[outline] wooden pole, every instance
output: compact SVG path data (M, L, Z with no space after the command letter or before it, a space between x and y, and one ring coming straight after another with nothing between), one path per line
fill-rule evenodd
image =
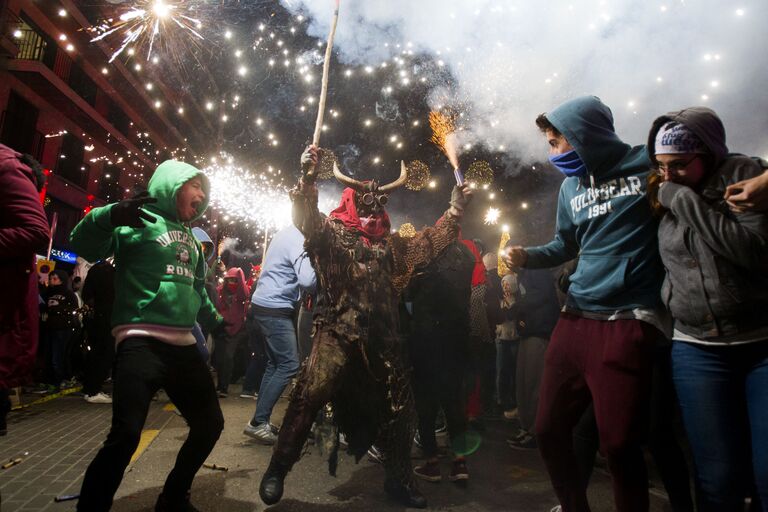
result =
M312 144L316 146L319 144L323 123L324 113L327 95L330 62L332 54L333 42L337 25L339 10L339 6L340 0L335 0L335 7L332 21L327 43L324 62L320 98L318 104L318 111Z

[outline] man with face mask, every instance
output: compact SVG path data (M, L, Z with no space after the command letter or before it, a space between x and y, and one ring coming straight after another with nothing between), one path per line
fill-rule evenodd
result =
M553 484L564 511L589 511L585 488L579 477L572 441L572 429L592 400L600 434L600 445L612 475L616 511L647 511L649 505L647 475L641 448L646 428L654 347L664 331L659 292L664 272L658 254L657 225L644 192L650 162L645 146L630 147L615 135L611 110L594 96L573 99L535 121L550 145L550 160L566 177L560 188L555 238L548 244L536 247L511 247L506 254L509 267L550 268L580 256L560 318L550 339L542 378L536 424L537 440Z
M383 452L386 475L385 492L407 506L425 508L427 502L415 486L410 459L410 448L414 432L413 398L398 329L399 293L407 286L415 268L433 260L457 238L460 219L471 195L465 186L454 188L450 207L433 228L425 228L410 239L391 234L389 217L384 209L390 192L405 184L407 173L403 163L399 179L381 187L374 181L361 182L347 177L334 165L334 176L345 185L340 205L325 219L317 209L317 190L314 184L317 149L310 146L302 157L304 176L292 193L294 223L306 238L305 249L317 273L318 291L326 307L316 317L312 352L301 370L282 424L270 464L261 482L260 495L265 504L274 504L282 498L284 477L299 457L317 412L329 402L333 406L334 419L345 436L350 450L358 460L374 443ZM333 455L329 460L329 471L335 473L336 461Z

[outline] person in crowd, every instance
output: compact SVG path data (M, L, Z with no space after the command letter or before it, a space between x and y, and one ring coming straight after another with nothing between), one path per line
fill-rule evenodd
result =
M592 401L600 434L600 448L606 458L613 482L615 509L620 512L649 510L648 481L642 448L646 435L653 353L657 342L664 337L659 291L663 275L656 237L657 224L645 195L647 171L650 163L645 147L629 147L615 133L611 110L594 96L576 98L537 118L536 123L550 145L550 160L566 177L560 188L555 239L540 247L513 247L507 250L507 264L512 268L545 268L558 266L580 255L563 310L548 345L541 385L535 430L537 442L562 508L568 511L589 511L585 488L578 472L573 450L572 429Z
M253 310L249 307L246 316L246 330L248 338L248 358L240 398L253 399L257 399L260 385L267 365L266 342L264 336L255 319ZM250 278L247 283L249 291L249 295L252 299L261 273L261 265L251 265L252 270Z
M151 400L162 387L191 428L156 503L155 511L191 510L190 490L194 476L218 440L224 422L211 375L196 346L192 330L196 320L208 328L219 331L226 326L208 297L204 287L206 267L201 245L192 234L189 223L201 217L207 208L210 189L208 178L196 168L183 162L168 160L158 166L148 183L148 193L92 210L75 228L69 237L73 248L90 262L114 255L116 272L112 326L117 345L113 377L114 382L112 426L104 444L86 471L78 504L78 511L105 511L109 509L126 467L138 445Z
M506 441L513 449L536 449L535 420L539 402L539 393L544 366L545 354L551 335L559 316L559 305L552 275L548 269L535 269L521 268L516 271L517 290L517 299L515 305L518 341L519 346L517 355L515 376L516 380L515 390L517 407L517 418L520 428L518 432Z
M475 429L482 430L484 426L482 415L492 416L495 411L496 367L496 349L489 323L488 310L486 302L488 295L486 272L478 244L479 240L462 239L461 242L465 244L475 257L475 266L472 277L472 290L470 306L470 355L473 363L468 385L468 395L467 412L469 425ZM495 289L493 293L495 303L501 298Z
M9 389L29 383L34 368L39 334L39 317L37 276L35 268L35 253L46 246L50 237L48 222L40 200L40 191L43 187L46 179L41 166L30 155L23 155L0 143L0 238L0 277L4 285L14 293L0 293L0 435L5 435L7 431L6 417L11 408Z
M115 271L113 264L108 260L102 260L93 265L88 272L82 290L83 300L88 309L84 320L89 349L86 356L86 362L83 383L83 391L85 400L90 403L112 403L112 398L103 392L102 388L105 381L110 376L115 350L115 340L111 333L111 321L114 301Z
M501 298L496 301L500 304L501 321L496 326L496 386L499 405L506 419L514 419L517 415L517 408L515 387L516 381L517 358L519 349L519 339L517 325L517 306L519 295L519 288L517 280L517 275L513 272L509 272L501 280Z
M46 293L46 330L50 355L49 363L52 373L54 385L58 384L60 388L69 387L70 369L69 353L70 345L76 330L79 326L78 313L78 300L71 286L71 280L69 275L64 269L54 269L49 275Z
M210 300L216 306L218 312L218 289L215 283L213 270L211 266L214 262L215 250L215 246L209 235L202 229L198 227L193 227L192 232L194 236L201 244L204 259L208 267L205 286ZM208 334L204 332L199 322L195 322L192 332L199 352L206 364L210 365L212 342Z
M315 273L304 249L304 236L295 225L290 225L277 232L271 241L266 253L261 272L252 300L251 309L254 319L266 342L267 365L260 386L254 416L246 425L243 433L263 444L273 444L277 441L276 428L269 422L274 408L281 395L298 371L300 363L298 353L297 337L294 319L302 291L315 289L316 281Z
M319 293L324 295L322 311L315 320L317 326L312 351L297 380L269 466L262 479L259 492L264 503L273 504L282 498L285 477L299 457L317 413L330 401L340 431L344 434L351 453L359 460L374 443L384 456L385 492L407 506L426 508L426 499L419 491L412 472L410 453L414 432L412 428L413 397L399 330L400 294L407 286L415 268L429 263L457 238L460 220L471 195L467 187L454 187L450 207L433 228L426 228L408 238L390 232L390 219L384 207L391 192L404 185L408 178L404 162L396 182L380 185L374 181L359 181L346 176L334 164L332 173L345 186L339 206L326 218L320 215L315 180L319 149L311 145L302 156L303 176L292 193L294 222L306 237L307 252L318 275ZM329 471L335 472L335 458L330 458Z
M224 398L228 397L228 390L232 375L235 353L238 347L246 344L247 332L245 326L246 315L250 298L242 269L238 267L231 267L225 274L223 282L218 288L219 302L218 311L228 324L221 335L215 341L214 357L217 374L217 389L219 397Z
M435 430L435 422L440 408L444 411L448 433L454 451L449 480L454 483L469 480L463 446L467 428L465 382L469 368L470 348L469 344L470 320L469 316L472 276L476 260L468 247L459 242L454 242L436 259L424 268L417 270L407 292L411 306L410 332L408 344L413 367L412 383L418 420L418 432L425 463L414 468L414 474L424 481L437 482L442 481Z
M755 491L764 512L768 509L768 337L768 213L741 208L729 209L729 203L738 203L728 191L728 187L764 177L764 171L756 160L741 155L728 153L724 126L715 112L705 107L692 107L662 115L655 120L649 133L648 148L655 171L662 180L654 199L665 212L658 229L659 247L666 273L661 295L674 320L672 355L672 373L696 469L698 511L726 512L743 510L745 498ZM752 207L756 204L745 197L742 206Z
M251 272L246 282L246 285L249 291L249 296L252 296L261 273L261 265L251 265Z

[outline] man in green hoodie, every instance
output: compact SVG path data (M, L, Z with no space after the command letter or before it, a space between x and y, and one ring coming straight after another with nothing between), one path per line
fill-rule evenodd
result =
M105 511L109 509L126 467L137 447L151 400L158 389L163 388L191 427L156 505L156 511L194 510L189 502L189 491L195 474L215 445L223 428L223 418L210 374L196 347L192 330L196 320L210 329L221 329L223 322L205 292L206 263L200 246L188 224L199 218L207 208L210 187L207 177L192 165L176 161L166 161L159 166L150 180L147 193L93 210L74 229L70 238L75 251L91 262L115 255L115 301L112 318L113 334L117 344L114 368L114 386L112 427L103 446L86 472L78 505L78 511Z
M586 491L577 469L571 432L585 409L593 402L599 432L601 453L605 454L613 481L615 511L647 511L649 506L647 474L642 451L649 408L651 373L655 344L663 338L664 325L660 294L663 271L658 253L657 226L645 194L650 161L645 146L630 147L616 136L611 110L593 95L571 100L535 120L550 146L550 160L566 177L560 188L555 238L549 243L538 247L511 247L506 259L510 268L552 268L580 256L560 318L552 334L546 355L535 428L538 444L564 512L589 511Z

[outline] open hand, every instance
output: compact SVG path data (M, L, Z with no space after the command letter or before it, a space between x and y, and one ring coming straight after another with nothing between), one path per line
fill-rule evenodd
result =
M145 224L142 221L153 223L157 222L155 218L141 209L143 205L156 203L158 199L150 197L147 192L143 192L133 197L121 201L112 206L110 213L110 219L111 223L114 227L123 226L127 226L135 228L144 228Z

